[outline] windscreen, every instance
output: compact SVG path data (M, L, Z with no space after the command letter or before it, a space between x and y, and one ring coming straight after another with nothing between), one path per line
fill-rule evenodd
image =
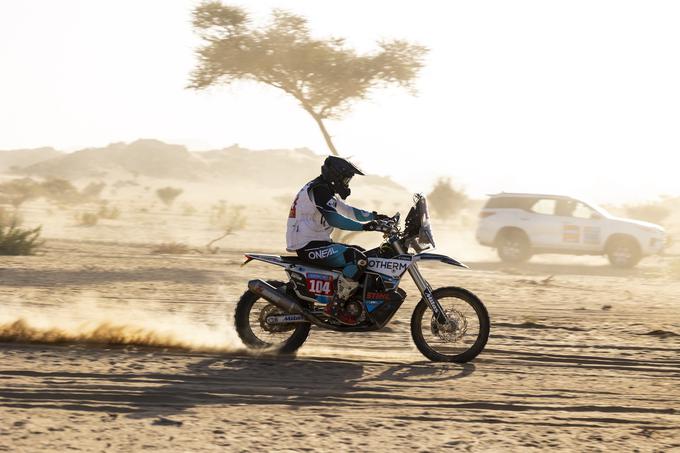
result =
M417 210L420 216L421 223L420 230L417 240L422 250L429 248L434 248L435 244L431 227L429 210L427 204L426 197L421 197L418 202L418 206Z

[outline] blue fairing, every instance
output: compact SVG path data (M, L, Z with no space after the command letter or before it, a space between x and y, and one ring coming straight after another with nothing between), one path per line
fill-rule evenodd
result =
M373 311L378 307L384 303L384 301L380 300L364 300L364 305L365 303L366 308L369 313Z
M316 295L315 298L318 303L323 304L327 304L331 301L332 297L328 296L320 295Z

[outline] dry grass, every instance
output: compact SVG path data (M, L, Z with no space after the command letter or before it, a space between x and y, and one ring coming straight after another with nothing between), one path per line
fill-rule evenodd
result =
M41 226L31 229L20 228L16 219L12 219L5 223L0 223L0 255L33 255L44 242L39 239L41 230Z

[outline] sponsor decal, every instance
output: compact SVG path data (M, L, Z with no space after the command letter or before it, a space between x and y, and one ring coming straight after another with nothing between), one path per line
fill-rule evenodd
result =
M563 236L562 238L563 242L572 243L580 243L580 227L577 225L565 225L563 229Z
M327 207L328 206L334 209L337 207L337 201L335 198L331 198L327 203Z
M601 229L598 227L589 227L587 226L583 228L583 239L584 243L589 244L599 244L601 241Z
M289 322L301 320L303 319L302 315L287 315L283 317L283 321L285 322Z
M424 290L424 295L428 302L431 308L436 316L439 316L440 312L438 308L438 302L434 297L431 291L430 290L426 290L425 292Z
M400 272L409 267L409 263L404 262L400 262L396 260L389 260L369 259L368 266L370 269L381 271L379 270L393 271Z
M366 299L373 300L386 300L389 298L389 294L384 292L367 292L366 297Z
M291 206L289 214L289 218L295 218L296 216L296 207L299 197L299 192L298 194L293 202L292 206Z
M303 321L304 319L302 315L281 315L277 316L271 316L267 318L266 322L269 324L279 324L292 322Z
M308 253L308 258L312 260L319 259L323 259L331 256L337 253L339 251L338 250L332 247L322 249L318 250L313 250L309 252Z
M329 275L320 274L316 274L308 273L307 276L307 288L310 293L317 295L329 296L334 293L333 277Z

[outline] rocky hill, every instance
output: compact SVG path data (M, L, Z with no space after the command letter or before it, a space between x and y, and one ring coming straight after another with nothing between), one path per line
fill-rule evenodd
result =
M62 178L74 181L95 179L109 181L142 177L171 180L188 183L205 183L214 184L218 187L231 187L241 192L252 190L286 194L318 174L324 157L305 148L290 150L277 149L252 151L235 145L224 149L192 152L180 145L168 144L157 140L145 139L128 143L114 143L102 148L89 148L69 153L62 153L51 148L32 150L0 151L0 171L10 172L16 175L47 178L51 177ZM382 193L406 197L406 190L387 177L368 176L356 180L356 186L368 189L366 196L380 198Z
M13 171L22 167L30 166L36 163L46 161L61 156L62 153L50 147L44 147L45 148L11 150L9 151L0 151L0 173Z

